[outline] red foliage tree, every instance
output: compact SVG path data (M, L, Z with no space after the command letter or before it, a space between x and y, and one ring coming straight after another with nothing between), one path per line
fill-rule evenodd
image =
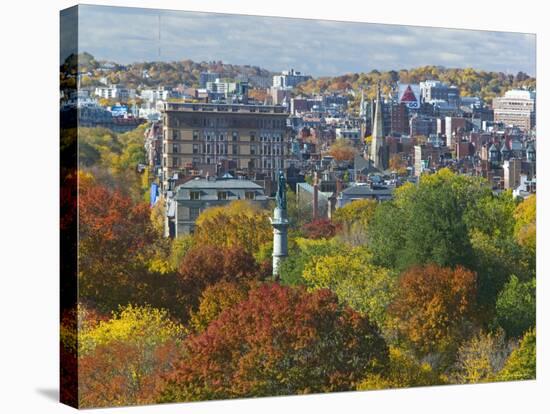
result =
M163 387L163 376L170 368L177 358L180 348L173 340L160 344L151 352L145 352L138 344L119 341L105 345L98 346L93 353L80 358L78 363L79 379L79 407L84 408L148 404L156 402L159 390Z
M179 269L179 275L186 288L186 291L190 294L193 304L196 305L199 296L206 287L221 281L238 282L242 282L263 278L259 267L253 256L241 247L237 245L232 247L223 248L205 245L197 245L188 251L181 263Z
M149 207L144 203L135 203L128 197L117 191L110 190L103 186L91 183L79 187L78 211L79 217L79 291L80 299L94 303L103 311L110 310L135 298L135 291L141 283L138 279L147 271L143 259L144 253L154 241L157 236L151 223Z
M305 224L302 228L305 237L312 239L319 239L323 238L327 239L335 236L340 227L340 226L327 219L320 218L312 221L309 223Z
M457 344L461 338L461 332L464 327L465 323L471 315L475 304L476 290L476 273L459 266L454 269L431 264L424 266L417 266L410 269L401 276L396 298L389 308L390 314L395 318L396 326L400 334L406 339L421 353L426 353L442 351Z
M175 369L167 376L167 385L162 394L160 401L176 401L233 398L339 391L354 389L355 384L367 374L384 371L388 361L388 349L377 328L365 317L339 304L336 296L328 290L319 290L309 293L303 288L292 288L274 284L264 284L250 291L247 299L226 309L202 333L189 337L185 344L185 356L175 365Z

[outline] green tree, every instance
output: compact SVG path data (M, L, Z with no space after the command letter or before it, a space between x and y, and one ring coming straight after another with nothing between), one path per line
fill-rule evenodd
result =
M522 282L513 274L510 279L498 296L496 304L496 316L497 322L506 332L510 337L518 337L522 336L524 332L535 326L536 318L536 278L526 282Z
M502 370L498 375L497 379L501 381L512 381L536 379L536 333L534 328L523 336L518 348L513 351L507 360Z

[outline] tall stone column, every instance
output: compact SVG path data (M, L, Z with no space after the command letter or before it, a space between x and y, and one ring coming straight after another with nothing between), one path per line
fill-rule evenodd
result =
M270 220L273 227L273 276L278 279L279 273L279 267L282 260L288 256L288 230L289 222L286 216L286 211L276 207L274 210L273 218Z
M273 277L278 280L279 274L279 269L281 261L288 255L288 231L289 221L287 216L286 193L286 181L284 175L281 170L278 177L278 187L276 197L277 204L273 212L273 216L270 220L273 227Z

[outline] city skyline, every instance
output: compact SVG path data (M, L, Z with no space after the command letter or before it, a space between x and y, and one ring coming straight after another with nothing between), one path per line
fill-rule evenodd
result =
M533 34L366 23L208 13L85 5L80 7L79 20L79 50L89 52L98 59L113 61L122 64L147 61L176 61L186 59L197 61L219 60L236 65L252 64L274 72L294 68L315 77L341 75L347 73L407 69L428 65L461 68L471 67L480 70L510 73L523 72L536 77L536 38ZM61 59L68 54L61 50Z

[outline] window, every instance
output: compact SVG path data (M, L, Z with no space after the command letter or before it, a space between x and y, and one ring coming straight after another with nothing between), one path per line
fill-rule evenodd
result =
M227 200L228 196L228 192L226 191L218 191L218 200Z
M256 155L256 147L255 145L251 145L250 148L250 154L252 155Z
M200 191L190 191L190 200L199 200L200 198Z
M255 141L255 134L256 133L252 132L250 134L250 140L251 142Z
M178 144L173 144L172 152L174 153L178 153L179 152L179 148Z
M238 155L238 145L232 145L232 154L234 155Z
M193 140L198 140L199 138L199 131L195 130L193 132Z
M238 133L237 131L233 131L232 134L232 141L237 141L238 139Z
M197 219L200 214L200 208L195 207L191 207L189 210L189 219L194 221L195 220Z
M173 140L177 140L179 135L178 132L178 130L172 130L172 138Z
M198 154L199 152L199 145L197 144L193 144L193 154Z
M179 165L179 158L177 157L173 157L172 160L172 167L178 167Z
M245 199L250 200L254 200L255 198L255 192L253 191L246 191L245 194Z

